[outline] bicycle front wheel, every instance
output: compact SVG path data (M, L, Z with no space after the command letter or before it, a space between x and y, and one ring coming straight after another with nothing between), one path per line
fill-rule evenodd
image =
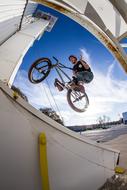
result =
M46 58L41 58L37 60L31 65L31 66L28 73L28 77L30 81L31 82L35 84L38 83L42 82L48 75L51 69L51 67L52 63L51 63L50 59Z
M86 93L81 91L78 89L69 89L67 93L67 100L70 106L74 111L79 112L85 112L89 104L89 100L87 95Z

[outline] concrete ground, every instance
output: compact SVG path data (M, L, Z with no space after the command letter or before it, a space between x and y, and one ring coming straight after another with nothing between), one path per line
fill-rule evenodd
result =
M125 168L127 171L127 134L123 135L122 135L114 139L104 143L103 144L107 145L115 149L120 150L120 155L119 166Z
M97 190L127 190L127 175L125 174L123 175L114 175L112 178L108 179L107 180L105 184Z
M97 190L127 190L127 134L123 135L122 135L114 139L104 143L103 144L107 145L115 149L121 150L120 151L120 155L119 166L125 169L125 173L123 174L115 174L112 178L108 179L107 180L105 184L100 188Z

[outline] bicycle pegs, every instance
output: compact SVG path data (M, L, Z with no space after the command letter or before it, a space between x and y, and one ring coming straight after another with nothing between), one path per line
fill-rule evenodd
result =
M54 84L55 88L56 86L59 91L60 91L64 90L64 86L63 83L61 83L56 77Z

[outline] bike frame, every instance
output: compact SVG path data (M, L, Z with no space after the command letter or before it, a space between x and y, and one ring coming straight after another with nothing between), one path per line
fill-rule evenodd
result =
M79 97L79 93L81 92L75 92L75 90L67 85L65 85L65 82L63 78L62 77L61 73L67 77L70 81L71 83L72 79L61 69L64 68L72 70L74 69L67 67L60 63L58 59L54 57L53 58L58 62L56 64L52 64L51 68L55 68L55 69L59 76L62 82L65 86L65 88L69 89L69 88L73 90L71 91L75 93L71 95L75 98L76 97L75 101L80 100L83 96L84 98L84 95Z
M55 69L60 78L63 84L64 83L65 85L65 82L61 74L62 73L65 77L66 75L66 79L67 77L69 81L73 80L65 73L66 72L61 69L63 68L67 69L72 70L72 68L67 67L60 63L57 58L53 57L57 62L56 64L52 64L52 68L56 68Z

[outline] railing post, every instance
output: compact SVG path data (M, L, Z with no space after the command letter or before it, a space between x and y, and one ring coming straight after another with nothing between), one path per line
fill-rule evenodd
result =
M48 168L47 153L47 148L46 144L47 144L46 140L46 136L45 133L41 133L39 136L39 142L40 158L40 166L41 178L42 186L42 190L50 190L49 183Z

